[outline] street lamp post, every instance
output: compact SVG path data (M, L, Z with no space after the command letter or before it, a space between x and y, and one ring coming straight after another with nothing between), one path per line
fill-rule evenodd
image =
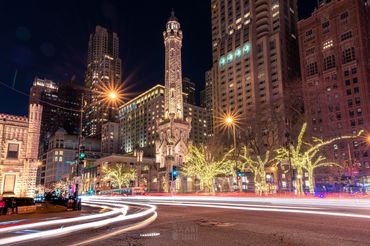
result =
M80 122L79 126L78 147L78 160L76 164L76 176L77 176L75 188L76 210L78 207L79 185L80 179L80 168L81 170L80 162L80 158L82 146L83 130L82 131L83 125L84 104L84 101L85 95L83 91L81 97ZM103 101L113 104L120 101L120 96L121 96L120 92L116 89L112 88L103 92Z
M236 176L237 168L237 156L236 152L237 150L236 135L236 120L234 116L230 115L226 115L224 119L224 124L227 126L232 128L233 140L234 151L235 169L235 174ZM238 181L237 179L237 183L239 183ZM238 185L239 187L239 184Z

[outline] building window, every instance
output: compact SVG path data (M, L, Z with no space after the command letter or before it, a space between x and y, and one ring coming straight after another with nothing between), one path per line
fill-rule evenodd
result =
M310 48L306 50L306 54L307 56L315 53L315 47L311 47L313 48Z
M318 73L317 62L314 62L307 65L307 76L311 76L316 74Z
M329 31L330 24L329 21L325 21L322 25L323 31L325 33Z
M14 193L16 177L16 175L12 174L5 174L4 178L4 182L3 193Z
M9 143L8 146L7 158L10 159L18 159L19 148L19 144L11 143Z
M346 49L342 51L342 54L343 64L350 62L356 59L355 51L354 47L352 47L347 49Z
M333 47L333 40L329 40L323 43L323 50L325 50L329 48Z
M343 25L347 24L348 21L348 17L349 15L347 11L345 12L343 12L340 16L340 17L342 24L345 24Z
M324 70L327 70L335 67L336 66L335 61L335 56L333 55L331 55L325 58L324 59Z
M347 32L341 35L341 41L344 41L348 39L352 38L352 32L350 31L348 32Z

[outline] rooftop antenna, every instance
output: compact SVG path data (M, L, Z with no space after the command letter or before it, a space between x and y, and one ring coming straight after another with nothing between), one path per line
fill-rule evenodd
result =
M17 75L17 71L18 73L17 69L16 69L13 79L13 86L11 87L15 88L16 79Z

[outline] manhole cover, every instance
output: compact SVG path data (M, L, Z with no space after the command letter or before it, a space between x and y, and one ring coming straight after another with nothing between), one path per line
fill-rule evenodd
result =
M201 226L210 226L225 227L232 226L232 224L228 222L213 221L203 220L203 219L195 222Z

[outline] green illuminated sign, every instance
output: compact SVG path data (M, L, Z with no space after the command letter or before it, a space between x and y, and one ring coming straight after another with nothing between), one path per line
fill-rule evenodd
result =
M233 59L233 54L231 53L230 52L227 56L227 63L231 63Z
M249 42L247 43L245 43L242 48L236 48L236 50L234 51L229 52L226 56L226 59L225 56L221 57L219 63L220 67L226 66L225 65L226 63L230 63L237 59L241 58L242 54L245 56L249 55L251 50L251 46Z
M235 52L235 56L236 58L240 58L241 56L241 52L240 48L237 48Z
M243 49L243 54L245 54L245 55L250 53L251 45L249 43L245 43L247 44L244 44Z

